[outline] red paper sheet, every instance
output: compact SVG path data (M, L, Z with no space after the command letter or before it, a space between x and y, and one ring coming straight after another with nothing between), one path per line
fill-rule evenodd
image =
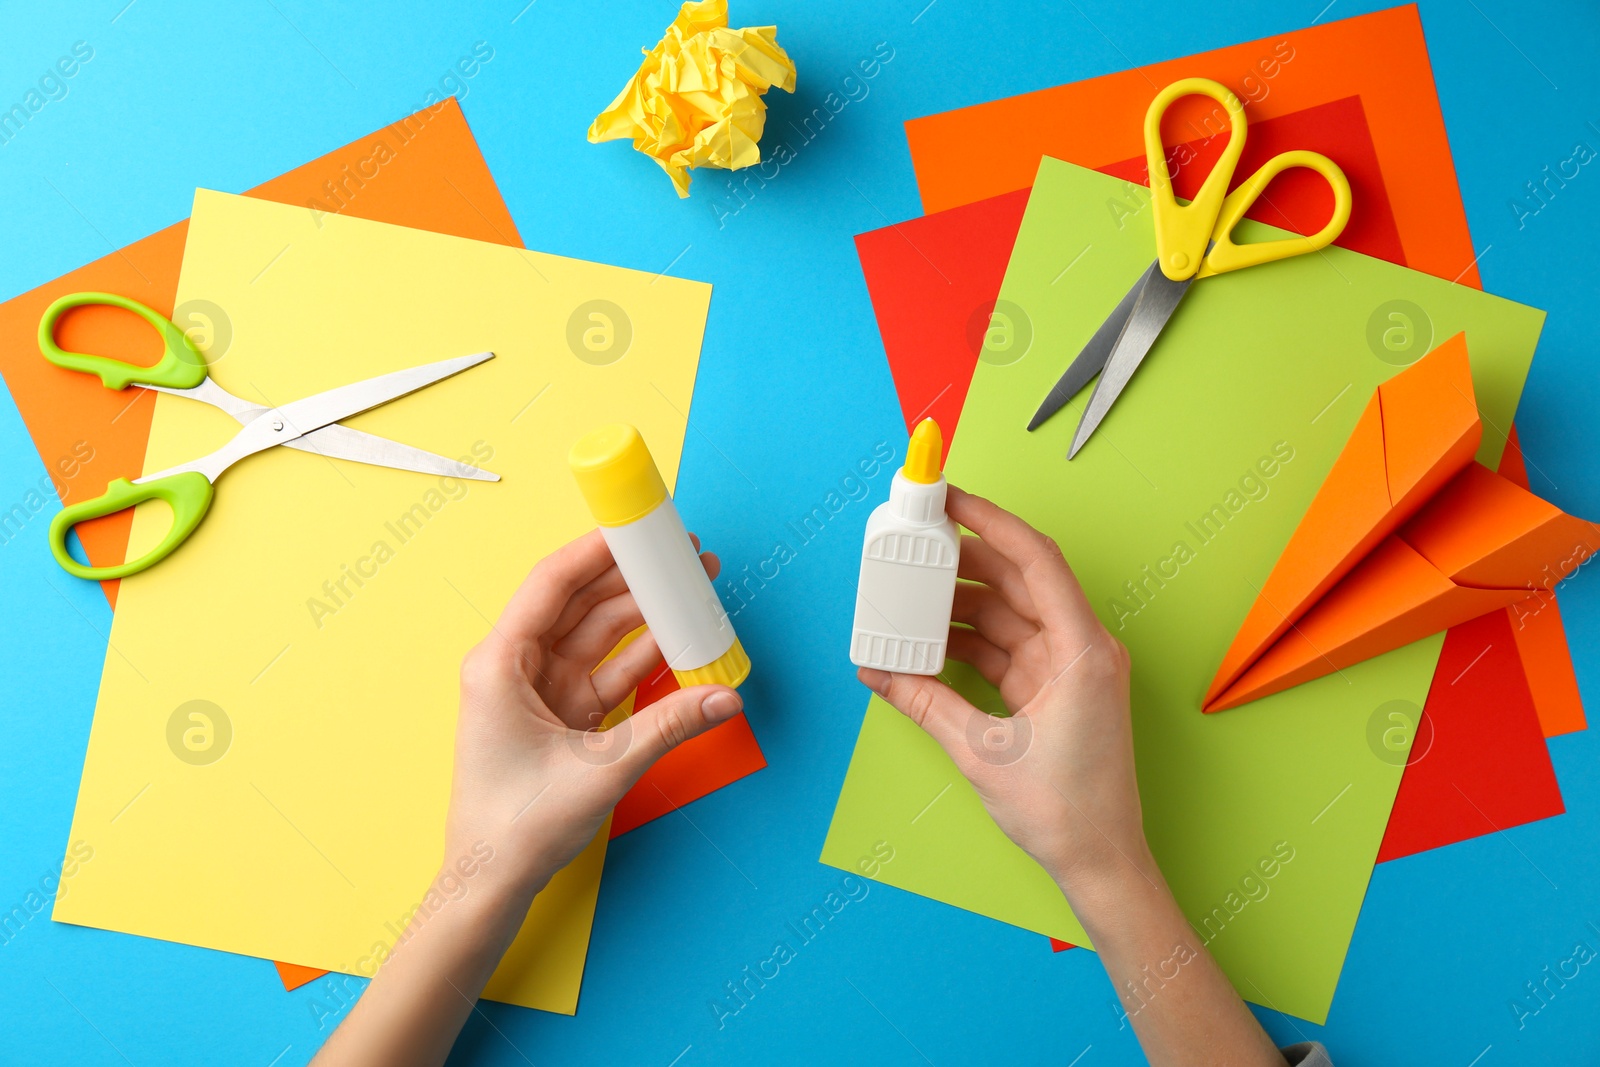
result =
M1449 630L1378 856L1379 863L1555 815L1565 810L1528 685L1516 665L1516 651L1511 622L1506 612L1496 611Z
M1027 200L1025 189L859 235L858 252L908 427L930 413L948 427L956 424ZM1488 654L1473 669L1472 685L1439 685L1439 678L1451 663L1464 663L1485 649L1481 633L1450 631L1425 711L1426 727L1449 742L1404 772L1381 858L1387 859L1483 834L1501 828L1562 813L1563 808L1536 714L1531 732L1523 718L1497 716L1505 694L1530 691L1515 654ZM1350 124L1365 130L1359 101L1347 100L1251 124L1250 143L1264 157L1296 146L1322 151L1340 161L1355 186L1383 188L1373 155L1351 145ZM1281 214L1319 227L1328 209L1291 187L1274 185L1268 192ZM1402 259L1380 212L1377 220L1350 227L1363 252L1393 261ZM1473 777L1489 758L1533 770L1521 776ZM1461 799L1456 782L1483 812L1475 819L1460 819ZM1204 177L1203 167L1176 176L1178 191ZM1136 163L1120 162L1101 169L1126 174ZM1330 124L1343 125L1335 151ZM1252 173L1249 147L1239 175ZM1508 622L1501 652L1513 647ZM1524 792L1517 782L1533 781Z

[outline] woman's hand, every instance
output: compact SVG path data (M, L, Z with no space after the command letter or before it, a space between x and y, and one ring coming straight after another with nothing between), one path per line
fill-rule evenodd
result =
M494 866L529 898L591 841L618 800L660 756L678 744L739 713L743 704L729 687L707 685L676 691L602 732L601 721L635 689L661 657L656 641L647 631L607 661L605 657L644 620L597 529L540 561L511 599L497 625L463 661L454 777L446 836L447 858L466 852L483 840L496 850ZM718 561L708 553L703 559L710 575L717 574Z
M1145 842L1135 772L1129 708L1129 659L1125 649L1098 621L1057 545L1015 516L984 499L950 487L946 512L975 536L963 536L953 614L949 657L969 663L999 691L1012 717L994 717L981 712L937 678L861 669L861 680L928 731L971 782L998 826L1054 877L1071 898L1116 876L1153 868Z
M598 530L541 560L514 595L490 633L465 659L444 860L435 886L459 887L457 864L474 863L470 886L429 917L419 911L351 1013L316 1057L317 1065L435 1065L443 1062L476 1000L521 926L535 895L593 840L616 803L660 755L741 711L739 695L725 686L701 686L674 692L601 733L600 723L646 676L661 657L654 638L645 632L608 661L604 657L644 621ZM708 553L702 559L713 577L719 565Z
M1285 1061L1240 999L1178 906L1146 844L1134 765L1127 651L1100 624L1055 542L991 502L950 487L946 513L977 536L963 537L949 646L950 657L967 662L999 690L1012 716L994 717L981 712L936 678L861 670L860 679L932 734L972 784L1000 828L1054 877L1097 951L1150 1062L1158 1067L1220 1063L1284 1067Z

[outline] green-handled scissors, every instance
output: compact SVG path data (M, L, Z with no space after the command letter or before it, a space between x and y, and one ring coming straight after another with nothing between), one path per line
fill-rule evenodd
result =
M1297 150L1275 155L1230 194L1227 190L1244 147L1247 129L1244 107L1236 95L1215 80L1189 77L1161 89L1146 111L1144 133L1154 218L1157 256L1112 311L1041 403L1026 428L1031 432L1068 403L1096 374L1100 375L1072 441L1067 458L1075 456L1102 421L1160 335L1193 281L1326 248L1341 234L1351 214L1352 198L1350 183L1335 162L1316 152ZM1176 99L1192 95L1210 96L1225 108L1230 124L1228 143L1191 203L1178 205L1173 190L1160 128L1165 112ZM1334 210L1327 224L1316 234L1238 245L1231 233L1275 176L1295 166L1314 170L1329 182L1334 196Z
M51 523L49 535L52 554L63 569L80 578L100 580L120 578L143 571L168 556L196 529L213 499L213 484L226 469L245 457L279 445L327 456L399 469L475 480L498 481L497 474L340 424L340 420L381 405L493 358L493 352L483 352L397 371L349 384L278 407L257 404L232 395L209 378L203 357L182 330L154 310L134 300L108 293L84 292L60 297L46 311L39 326L39 346L46 359L62 368L97 375L108 388L121 390L131 384L208 403L233 417L242 427L226 445L205 457L132 480L115 478L102 496L66 507ZM103 356L62 350L55 341L56 322L68 309L103 304L133 312L157 330L163 340L164 352L157 364L146 368ZM174 522L163 539L143 557L114 566L94 567L79 563L67 550L67 534L76 523L113 514L154 498L171 507Z

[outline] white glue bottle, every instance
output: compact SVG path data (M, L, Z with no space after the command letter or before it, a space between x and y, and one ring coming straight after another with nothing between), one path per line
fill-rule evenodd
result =
M959 529L944 512L948 486L939 468L943 441L936 421L925 418L912 433L905 466L893 476L889 500L874 510L866 525L849 659L858 666L919 675L936 675L943 669L957 574L960 545Z
M569 464L591 512L666 661L681 687L712 683L736 687L747 678L751 665L720 602L650 453L636 427L618 424L601 427L579 440L569 452Z

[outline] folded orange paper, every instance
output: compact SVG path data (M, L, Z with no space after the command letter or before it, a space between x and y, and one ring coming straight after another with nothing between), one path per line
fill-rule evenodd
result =
M1455 336L1376 390L1350 438L1256 598L1205 695L1203 711L1213 712L1235 707L1344 668L1490 612L1533 598L1548 598L1552 588L1600 547L1600 526L1573 517L1472 460L1482 436L1464 334Z

